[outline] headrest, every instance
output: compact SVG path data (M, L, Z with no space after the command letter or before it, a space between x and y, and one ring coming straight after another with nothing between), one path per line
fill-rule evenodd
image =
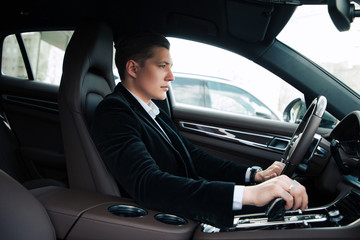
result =
M93 74L104 79L112 90L114 87L113 64L113 34L111 28L106 23L93 20L87 20L78 25L67 47L64 58L63 67L63 73L60 88L65 88L66 96L70 108L76 108L71 110L78 112L80 106L72 106L74 102L78 103L82 102L79 94L85 78L88 74Z

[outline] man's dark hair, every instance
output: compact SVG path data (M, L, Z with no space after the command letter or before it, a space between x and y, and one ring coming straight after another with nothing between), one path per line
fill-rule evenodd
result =
M121 79L124 79L125 74L125 70L127 61L132 59L137 62L142 66L146 60L152 57L154 53L153 48L156 47L163 47L169 50L170 46L169 41L162 35L158 33L149 31L151 32L145 32L128 34L121 37L119 39L115 45L116 50L115 59L115 63L118 69L119 74Z

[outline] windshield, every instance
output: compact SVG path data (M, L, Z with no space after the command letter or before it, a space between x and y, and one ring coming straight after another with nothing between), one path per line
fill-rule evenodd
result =
M354 19L349 31L343 32L339 32L331 21L326 5L305 5L297 7L293 16L278 37L278 39L318 64L345 84L358 94L360 94L360 43L359 39L360 29L360 19ZM356 8L360 8L357 4Z

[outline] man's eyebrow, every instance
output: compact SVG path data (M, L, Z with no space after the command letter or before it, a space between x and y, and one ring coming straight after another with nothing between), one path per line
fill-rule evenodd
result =
M167 65L173 66L173 63L171 63L167 61L162 61L159 63L163 63Z

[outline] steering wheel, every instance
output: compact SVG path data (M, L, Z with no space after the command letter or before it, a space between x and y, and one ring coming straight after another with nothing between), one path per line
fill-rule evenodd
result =
M314 99L307 110L301 122L295 131L290 142L285 150L284 154L280 162L286 163L282 173L290 177L292 177L297 167L302 161L306 153L312 142L314 136L318 128L324 114L327 104L327 100L324 96L320 96Z

